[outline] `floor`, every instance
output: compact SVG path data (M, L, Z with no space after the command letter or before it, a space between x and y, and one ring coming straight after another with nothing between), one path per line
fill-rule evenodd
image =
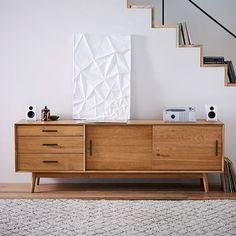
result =
M225 193L221 191L220 187L214 186L210 186L210 191L207 193L203 192L202 188L198 185L189 185L173 184L169 185L165 184L129 184L131 183L123 184L83 184L41 184L36 187L35 193L30 193L31 184L0 184L0 199L55 199L59 198L64 199L87 199L95 200L93 199L126 200L196 200L206 200L227 199L236 200L236 193Z

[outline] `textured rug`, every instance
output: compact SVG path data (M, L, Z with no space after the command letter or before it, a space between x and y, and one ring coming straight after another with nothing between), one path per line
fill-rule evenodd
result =
M0 200L0 235L30 235L34 236L57 235L123 235L131 236L136 235L221 235L225 236L230 235L236 235L236 201L223 200L211 201L118 201L100 200L96 201L74 200Z

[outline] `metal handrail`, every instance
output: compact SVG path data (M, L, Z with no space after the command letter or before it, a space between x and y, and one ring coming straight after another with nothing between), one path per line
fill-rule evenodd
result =
M164 0L162 0L162 25L164 25L164 23L165 19L164 21L165 11Z
M198 5L194 2L192 0L188 0L188 1L202 12L207 16L213 21L217 24L227 32L235 38L236 38L236 35L233 33L223 25L214 18L208 13L204 10Z

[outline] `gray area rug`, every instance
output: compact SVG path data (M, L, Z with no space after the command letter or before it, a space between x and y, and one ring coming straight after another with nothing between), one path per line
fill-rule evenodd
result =
M0 235L31 235L35 236L56 235L125 235L131 236L136 235L220 235L236 235L236 201L225 200L207 201L123 201L118 200L114 201L106 200L59 200L0 200Z

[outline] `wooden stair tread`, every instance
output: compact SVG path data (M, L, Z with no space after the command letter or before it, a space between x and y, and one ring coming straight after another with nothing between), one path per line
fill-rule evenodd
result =
M225 64L203 64L200 66L205 67L227 67L227 65Z
M133 9L148 9L155 8L153 6L149 5L131 5L130 8Z
M176 29L176 25L161 25L155 24L151 27L154 28L171 28Z
M189 45L180 45L177 47L182 48L199 48L203 47L203 45L197 44L193 44Z
M226 86L232 87L236 87L236 83L227 83Z

